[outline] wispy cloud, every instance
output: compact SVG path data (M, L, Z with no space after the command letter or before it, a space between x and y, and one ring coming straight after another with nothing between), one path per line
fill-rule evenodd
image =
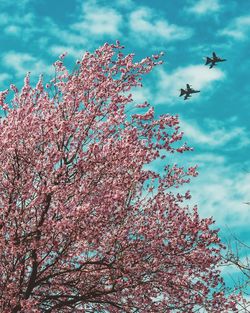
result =
M136 5L133 0L116 0L116 4L120 7L122 8L126 8L128 9L132 8Z
M20 38L25 41L30 39L34 32L38 30L38 28L34 26L35 20L35 16L31 13L21 14L23 15L17 14L11 14L3 13L1 14L0 15L0 25L2 26L2 30L5 34L15 36Z
M169 23L165 18L160 11L144 6L139 6L132 0L128 1L120 0L116 1L112 4L97 0L87 0L82 3L78 1L79 7L78 14L74 17L73 22L68 24L67 27L63 27L51 16L44 16L38 17L32 8L27 6L28 1L24 1L22 7L26 5L27 7L27 13L23 14L12 13L14 14L4 13L0 14L0 25L2 25L2 32L8 36L15 36L17 40L24 43L29 42L30 46L35 45L31 43L36 41L36 47L46 52L56 53L60 46L68 48L70 55L75 57L79 54L77 51L91 50L97 46L103 44L104 40L113 41L120 39L123 43L127 42L142 46L149 43L154 44L161 45L171 41L189 39L193 34L193 30L185 26ZM38 44L42 40L44 44ZM42 23L42 27L38 26Z
M186 9L187 12L193 13L199 15L204 15L206 14L218 12L222 7L219 0L200 0L198 1L193 1Z
M85 44L87 40L84 35L80 32L70 28L70 27L65 28L60 26L51 18L47 16L43 16L39 17L31 10L24 13L25 14L15 13L19 10L15 10L14 13L0 13L0 24L2 27L2 31L5 35L10 36L15 36L19 42L29 42L31 47L34 41L38 47L46 51L51 49L48 49L49 44L53 41L54 45L62 43L65 45L66 43L72 47L73 44L77 46ZM39 24L43 24L41 28ZM32 42L31 39L35 39ZM38 44L42 42L44 44Z
M82 13L80 17L78 22L71 25L71 29L79 31L82 33L93 35L98 35L102 36L106 35L113 36L117 36L121 34L119 29L121 25L122 21L122 15L116 10L110 7L104 6L100 6L94 1L89 1L84 3L82 6Z
M179 92L180 88L186 87L186 82L190 84L196 89L201 89L206 86L206 91L209 91L211 89L213 82L224 79L226 74L219 69L213 69L213 71L203 65L190 65L186 67L180 67L170 73L162 69L158 70L158 80L159 82L157 86L158 90L156 98L157 103L176 103L178 100ZM199 99L201 95L197 93L192 99Z
M198 205L200 215L203 217L211 216L215 219L216 227L220 227L223 231L223 236L229 237L228 226L232 231L240 227L248 232L249 226L250 206L245 204L250 198L250 174L245 173L242 168L242 164L236 163L231 164L226 156L213 152L195 153L194 151L193 155L188 157L188 164L197 164L199 174L196 178L192 179L189 185L185 185L180 188L180 192L183 192L189 189L192 196L191 200L186 203L191 206Z
M218 163L215 158L210 160L212 162L207 161L203 166L204 160L204 154L200 154L200 162L196 158L196 162L199 167L199 175L191 183L189 187L192 195L192 204L198 204L202 216L213 216L216 221L216 225L222 227L229 226L232 228L241 226L242 227L248 227L250 212L250 207L243 202L249 201L250 187L250 175L246 175L240 167L235 165L231 166L222 163L220 159Z
M19 77L23 77L27 72L31 71L31 72L33 76L37 76L41 74L42 73L52 74L53 72L53 67L48 65L42 60L35 57L30 54L26 53L22 53L14 51L9 51L3 55L3 62L5 67L12 69L16 76Z
M207 153L201 153L192 157L192 161L196 164L197 163L199 163L199 166L203 166L210 163L214 163L217 165L224 165L226 161L226 160L225 156L216 154L209 152ZM186 133L185 134L186 136Z
M62 53L67 52L69 56L74 58L77 59L81 59L81 58L84 53L84 49L79 49L72 47L74 46L66 45L54 45L50 46L49 50L53 56L57 57L62 54Z
M146 100L148 103L153 96L151 90L149 88L145 87L141 88L137 87L131 91L133 96L132 96L134 103L139 104L145 102Z
M249 136L245 128L238 126L230 125L230 122L224 122L213 120L202 120L203 129L193 120L186 121L182 119L181 121L181 125L186 137L190 138L193 143L199 144L201 148L212 148L225 146L230 143L230 150L236 150L245 146L250 145L250 141ZM235 144L231 143L235 140Z
M193 33L192 29L188 27L179 26L175 24L171 24L166 20L160 17L156 12L151 9L146 7L142 7L134 11L130 14L129 22L129 26L132 33L137 40L139 40L139 43L143 44L157 40L169 41L176 40L183 40L187 39L191 37Z
M4 28L4 31L6 34L18 36L18 34L20 34L22 30L20 26L14 25L8 25L8 26Z
M217 33L220 35L228 36L234 38L232 39L241 40L247 40L249 36L250 30L250 15L246 15L235 18L234 20L231 21L231 22L227 27Z
M180 165L188 166L197 164L199 175L191 180L190 184L181 186L177 191L184 194L188 189L193 197L185 203L191 207L198 205L199 213L201 217L207 217L211 216L215 221L215 227L220 227L223 231L223 237L230 237L228 226L233 231L241 229L249 233L249 226L250 206L244 203L250 200L250 174L243 172L243 164L235 163L231 164L226 156L213 152L209 152L199 153L193 152L192 155L185 156L186 160L182 159L178 159L178 156L168 160L168 164L178 163ZM151 169L158 171L162 165L160 162L151 165Z

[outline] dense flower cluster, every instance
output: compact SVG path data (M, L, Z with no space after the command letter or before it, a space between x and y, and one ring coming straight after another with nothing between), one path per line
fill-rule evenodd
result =
M171 153L181 153L191 149L185 144L179 143L182 137L177 116L165 115L156 118L152 107L141 113L149 104L138 105L135 114L129 115L125 108L132 102L131 88L141 85L141 77L159 63L160 54L136 63L132 54L124 56L122 52L123 47L118 42L114 45L106 44L91 54L87 52L77 64L75 72L69 73L63 63L64 53L55 64L56 77L45 87L41 76L35 88L31 87L28 74L21 92L12 84L13 99L9 106L5 100L9 91L0 93L0 104L6 115L0 122L0 307L1 313L18 312L195 312L200 309L211 313L237 311L233 299L227 299L222 291L218 289L222 282L217 266L220 261L220 243L216 231L211 229L212 219L200 219L195 207L192 211L183 206L183 200L191 198L189 192L184 195L172 193L171 189L189 181L189 177L197 175L196 168L190 168L186 171L177 165L171 166L165 165L163 173L159 174L144 167L156 159L165 158Z

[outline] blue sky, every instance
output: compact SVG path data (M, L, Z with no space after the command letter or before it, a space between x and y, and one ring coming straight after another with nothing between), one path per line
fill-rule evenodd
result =
M246 0L239 1L235 0L146 0L142 1L124 0L102 1L80 0L22 0L16 1L0 0L1 49L0 54L0 78L1 90L8 88L10 83L20 85L26 72L31 71L34 81L41 72L49 74L53 73L52 64L60 53L67 51L69 55L67 59L70 65L87 50L92 51L105 42L113 42L118 38L126 47L126 52L134 52L138 59L161 51L165 52L164 64L144 79L144 88L136 91L134 98L139 101L148 100L156 109L157 114L168 113L179 114L186 141L196 150L192 153L188 153L184 158L186 163L198 165L200 175L192 181L189 187L193 196L192 203L198 204L201 215L214 217L223 238L230 238L230 232L250 245L249 221L250 217L250 206L243 203L250 200L250 162L250 109L249 100L250 96L249 77L250 61L249 57L250 45L250 2ZM193 96L190 101L183 101L178 97L179 91L186 83L192 84L194 88L200 89L201 93ZM204 66L204 56L211 55L213 51L229 60L212 69Z

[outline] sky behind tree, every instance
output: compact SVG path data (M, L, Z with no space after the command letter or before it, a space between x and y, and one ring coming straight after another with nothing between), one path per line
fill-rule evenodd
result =
M8 88L10 83L21 86L24 75L30 70L32 79L36 81L40 73L44 73L45 77L54 76L52 64L62 52L68 51L67 63L72 67L76 59L80 59L86 50L93 51L105 42L113 43L118 39L126 48L126 53L135 52L137 60L161 51L165 53L163 66L159 67L144 80L144 88L134 91L134 100L138 102L148 100L156 109L157 114L168 113L179 114L186 141L194 148L194 152L188 153L185 158L186 165L197 164L200 175L184 188L190 188L192 196L191 204L197 204L202 216L214 216L217 226L221 228L221 235L225 240L231 233L250 245L249 221L250 217L250 206L243 203L250 201L250 164L249 153L250 149L249 122L250 118L249 101L250 96L249 77L250 62L249 58L250 42L250 2L246 0L241 1L225 0L163 0L149 1L115 0L111 1L47 0L20 0L16 2L0 0L1 49L0 76L1 90ZM204 57L211 55L213 51L228 61L210 69L204 65ZM196 94L188 101L179 98L179 89L185 87L187 82L197 89L201 90L200 94ZM168 162L178 162L174 155Z

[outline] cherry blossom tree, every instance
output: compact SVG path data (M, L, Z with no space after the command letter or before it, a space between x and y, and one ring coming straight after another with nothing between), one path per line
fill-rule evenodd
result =
M217 231L212 228L213 218L200 219L197 208L188 208L183 201L190 198L189 191L184 194L177 193L175 188L189 181L189 177L198 175L195 167L185 168L167 163L169 155L192 150L182 140L183 134L179 129L178 117L166 114L156 118L153 107L146 103L133 105L132 89L141 86L141 78L160 63L161 54L146 58L139 62L134 62L134 54L124 55L122 45L118 42L112 45L106 44L92 54L87 52L77 64L74 72L69 72L64 65L64 54L54 63L56 77L45 86L41 77L35 87L31 87L29 73L20 92L14 84L0 94L0 104L4 113L0 123L0 274L0 309L2 313L13 312L198 312L237 312L234 296L226 297L223 291L223 283L218 266L221 261L221 246ZM160 158L163 170L155 171L150 164Z

